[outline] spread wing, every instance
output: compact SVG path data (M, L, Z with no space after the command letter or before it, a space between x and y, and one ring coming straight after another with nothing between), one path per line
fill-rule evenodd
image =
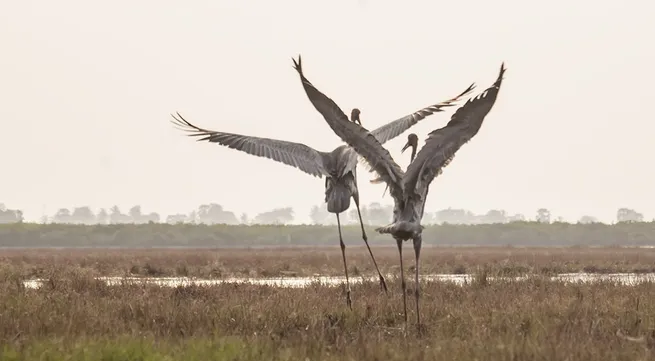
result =
M403 175L403 171L393 159L390 154L377 140L374 136L361 126L348 120L349 119L334 101L315 88L312 84L303 74L300 55L298 61L294 60L294 67L299 75L304 89L310 101L332 129L340 138L356 151L359 155L365 159L367 164L389 185L392 196L397 197L402 197L402 186L401 182Z
M179 126L181 130L190 132L189 136L200 136L199 141L207 141L215 143L256 156L266 158L295 167L306 173L320 178L324 175L329 175L326 170L324 159L321 153L314 149L303 144L273 139L256 137L237 134L213 131L200 128L190 123L177 112L177 117L173 115L173 124Z
M503 63L498 77L494 84L477 97L470 99L454 113L446 126L431 132L426 140L425 144L417 154L415 159L408 167L403 183L406 197L412 194L420 196L424 194L432 180L441 173L443 168L449 164L457 151L477 134L485 117L489 113L496 101L502 81L505 68Z
M382 144L398 136L425 118L435 113L444 111L448 107L454 106L456 102L460 100L460 98L470 93L475 87L475 83L472 83L466 90L455 97L424 108L402 118L390 122L370 132Z

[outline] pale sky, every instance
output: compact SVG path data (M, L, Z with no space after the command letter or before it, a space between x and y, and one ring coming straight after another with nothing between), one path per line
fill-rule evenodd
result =
M475 95L493 83L502 60L508 68L499 97L478 135L458 152L454 160L432 184L425 211L457 206L481 213L495 207L532 217L540 206L573 222L586 213L610 222L619 207L632 207L650 219L655 217L654 118L651 112L655 74L655 4L651 1L563 0L532 2L515 0L425 1L358 0L156 1L20 0L0 4L0 86L2 127L0 145L3 156L0 202L24 210L27 219L37 220L44 210L51 216L59 207L90 206L96 209L117 204L125 213L132 204L164 215L189 211L203 203L215 202L236 213L254 214L277 207L294 206L298 222L308 221L309 208L324 201L324 182L289 166L188 137L170 123L170 113L177 111L194 124L209 129L302 142L324 152L343 144L307 99L290 59L301 53L306 76L348 114L353 107L361 108L363 125L370 129L462 92L472 81L478 84ZM409 132L417 133L421 147L428 132L446 124L453 110L429 117L385 146L404 169L410 154L399 154ZM367 184L373 175L360 166L358 172L362 203L393 203L388 194L382 199L383 185Z

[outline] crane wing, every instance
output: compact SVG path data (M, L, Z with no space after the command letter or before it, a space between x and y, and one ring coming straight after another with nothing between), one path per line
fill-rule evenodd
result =
M392 196L397 197L402 197L402 186L401 181L403 177L403 171L393 159L390 154L377 140L374 136L361 126L348 120L349 119L334 101L315 88L307 78L303 74L300 55L297 63L294 58L294 67L297 71L304 89L310 101L336 134L366 160L367 164L389 185Z
M448 107L454 106L456 102L460 100L460 98L470 93L475 87L475 83L472 83L466 90L455 97L430 106L426 107L406 116L388 123L370 132L382 144L398 136L425 118L435 113L444 111Z
M497 79L494 84L477 97L470 99L455 112L446 126L431 132L426 140L425 144L418 153L412 163L408 166L402 187L405 191L405 196L426 194L427 187L453 159L456 152L476 135L481 127L483 120L493 107L497 98L505 70L503 62Z
M186 120L177 112L177 117L173 115L173 124L179 126L181 130L190 132L189 136L200 136L199 141L207 141L215 143L256 156L266 158L292 166L299 169L304 172L316 177L320 178L324 175L328 176L322 154L316 150L303 144L273 139L256 137L208 130L197 127Z

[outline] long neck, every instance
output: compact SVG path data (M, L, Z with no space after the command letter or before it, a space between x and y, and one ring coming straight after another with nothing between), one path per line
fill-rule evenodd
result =
M412 152L411 154L410 163L413 162L414 159L416 155L417 150L416 146L412 146Z

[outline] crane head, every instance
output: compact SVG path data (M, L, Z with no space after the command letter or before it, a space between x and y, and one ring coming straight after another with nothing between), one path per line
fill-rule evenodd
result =
M418 136L414 133L412 133L408 135L408 139L406 144L403 147L401 151L401 153L405 151L407 148L412 147L415 151L418 146Z
M412 133L408 135L408 139L406 144L404 146L401 151L402 154L407 148L412 147L412 151L411 155L410 162L413 162L414 158L415 158L418 146L418 136L414 133Z
M351 118L350 120L355 123L357 123L361 126L362 125L360 117L360 110L357 108L353 108L351 112Z

